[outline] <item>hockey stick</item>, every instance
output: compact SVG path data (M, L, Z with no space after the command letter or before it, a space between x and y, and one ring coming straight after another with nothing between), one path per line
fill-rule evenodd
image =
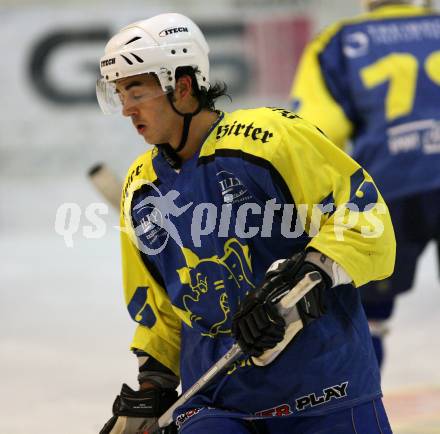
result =
M138 434L160 434L160 430L173 422L173 414L176 409L184 404L198 392L209 384L217 375L228 367L242 355L244 355L238 344L234 343L229 351L201 376L199 380L185 392L179 398L158 420L151 423L147 426L140 426ZM306 274L304 278L291 289L287 293L277 304L286 309L292 309L299 301L302 298L322 280L320 273L314 271Z
M122 188L122 181L115 175L116 174L103 163L98 163L89 169L88 176L95 187L98 191L109 203L114 209L119 210Z

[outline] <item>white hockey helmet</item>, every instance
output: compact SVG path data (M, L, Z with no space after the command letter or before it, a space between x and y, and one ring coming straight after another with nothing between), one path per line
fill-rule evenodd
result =
M400 4L398 3L407 4L411 4L416 6L427 7L427 8L432 7L432 0L362 0L362 4L367 10L371 10L380 6L388 4Z
M113 112L118 104L115 92L114 82L123 78L146 73L155 73L165 94L175 89L175 72L178 67L189 66L195 68L195 75L199 88L209 89L209 47L204 36L197 25L190 19L183 15L175 13L166 13L144 20L133 23L125 27L110 39L105 48L105 53L100 62L100 70L102 77L97 83L97 95L99 104L105 113Z

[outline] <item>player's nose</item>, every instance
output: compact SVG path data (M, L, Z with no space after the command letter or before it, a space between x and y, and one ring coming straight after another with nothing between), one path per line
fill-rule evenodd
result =
M122 112L123 116L129 117L133 117L137 112L137 109L135 105L127 102L123 103L122 104Z

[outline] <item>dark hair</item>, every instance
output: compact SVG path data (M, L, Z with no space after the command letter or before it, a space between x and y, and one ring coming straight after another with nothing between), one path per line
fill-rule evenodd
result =
M182 67L177 67L175 75L176 82L181 77L187 75L191 77L192 81L192 88L193 96L198 100L203 110L205 108L211 110L215 110L215 100L223 96L227 96L231 101L231 97L227 93L227 87L226 83L222 82L217 82L214 84L207 90L204 88L200 89L198 85L196 77L196 73L199 72L197 68L195 69L190 66L186 66Z

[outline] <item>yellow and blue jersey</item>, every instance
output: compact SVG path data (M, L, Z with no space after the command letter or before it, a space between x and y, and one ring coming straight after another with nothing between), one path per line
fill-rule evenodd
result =
M352 157L369 171L387 201L440 188L440 16L427 9L409 5L390 5L382 7L353 19L341 21L326 29L308 45L302 57L292 88L291 94L293 109L305 118L322 128L332 141L343 149L350 140Z
M322 252L340 264L352 278L356 287L390 275L394 266L395 242L391 222L384 202L371 177L352 159L332 143L313 125L284 109L261 108L222 114L210 131L199 151L178 170L173 169L158 148L148 151L134 162L127 175L121 207L121 229L124 290L128 309L137 326L132 347L146 352L179 375L184 391L232 346L231 322L240 300L261 282L267 269L275 260L288 257L309 247ZM206 406L232 410L243 417L259 417L270 414L267 409L284 407L283 415L321 414L357 404L380 395L379 373L358 292L354 286L347 285L328 290L328 312L305 329L275 362L265 367L256 367L243 357L208 387L196 395L182 410Z

